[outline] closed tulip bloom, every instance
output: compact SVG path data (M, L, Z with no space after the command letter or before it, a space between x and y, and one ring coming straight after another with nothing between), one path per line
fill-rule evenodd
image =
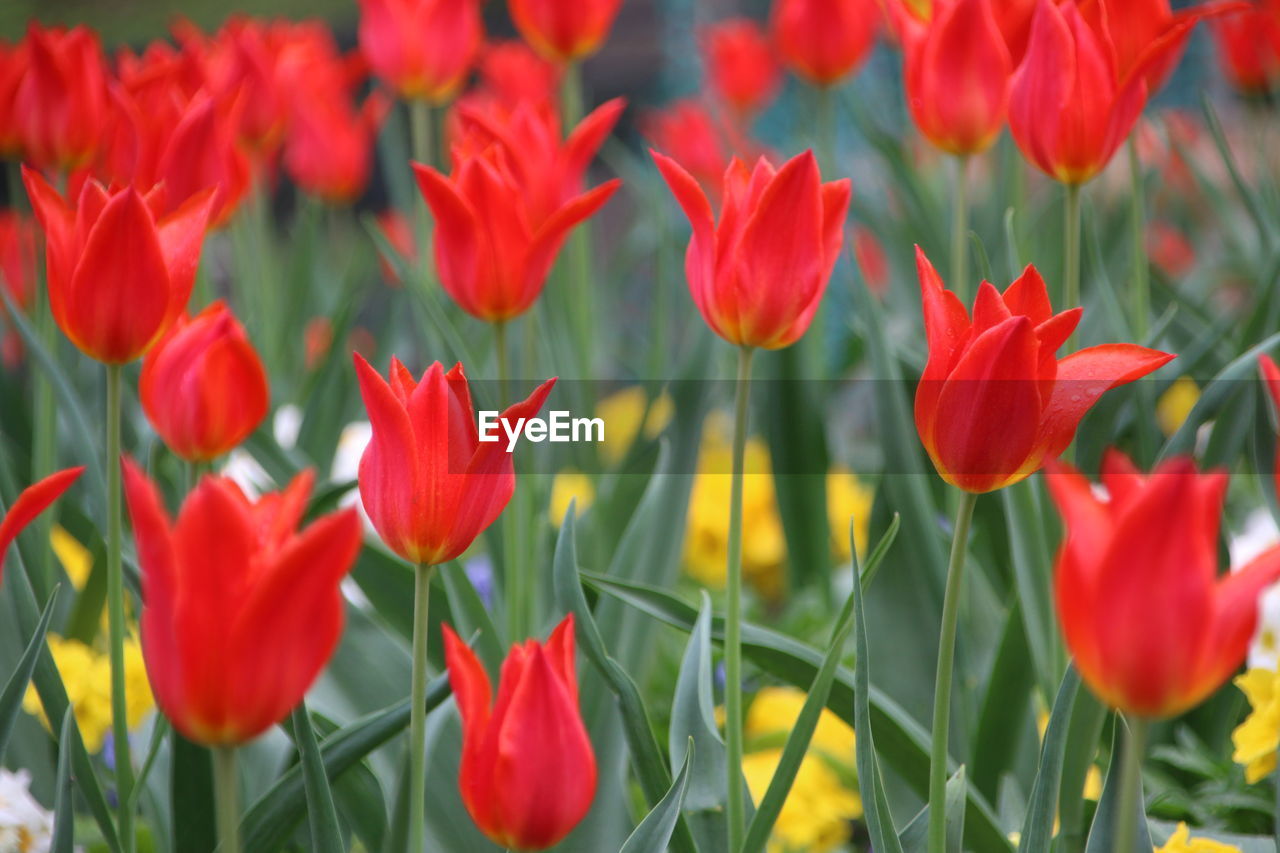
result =
M124 486L137 547L142 586L141 643L147 674L158 705L179 732L190 740L207 745L234 746L252 740L286 716L303 697L336 649L344 621L344 601L339 585L360 552L362 531L355 509L325 515L299 531L314 479L309 472L297 476L286 489L251 502L231 479L207 475L187 497L175 522L171 522L155 486L133 462L124 460Z
M596 790L597 770L594 753L579 711L575 656L574 619L571 613L558 625L544 645L532 639L512 647L502 667L496 701L484 665L447 624L442 627L449 678L462 721L463 742L459 784L464 805L480 830L498 846L514 850L542 850L553 846L569 834L589 810Z
M1093 29L1074 2L1059 6L1051 0L1040 0L1025 58L1013 77L1009 114L1010 131L1024 156L1048 175L1065 184L1083 184L1103 169L1130 133L1145 104L1149 90L1142 69L1136 68L1123 78L1117 66L1116 53L1109 31Z
M35 213L45 233L48 294L54 318L65 334L86 354L107 364L124 364L142 356L184 309L189 300L214 199L213 188L198 194L168 215L158 219L154 211L162 205L163 186L145 196L132 187L109 191L93 179L84 184L74 209L37 173L24 167L22 176Z
M166 444L177 455L190 462L208 462L230 451L247 438L266 416L269 404L268 383L264 367L238 320L222 302L216 302L192 319L179 318L160 342L147 354L141 371L139 393L145 415Z
M361 50L373 72L404 98L423 100L437 104L449 101L465 82L481 45L483 30L478 0L360 0L359 44Z
M1200 475L1190 458L1172 458L1144 477L1125 456L1112 450L1103 460L1102 481L1107 496L1101 498L1083 476L1061 463L1047 469L1049 491L1067 529L1054 571L1057 608L1065 642L1085 683L1108 706L1150 719L1179 715L1203 701L1242 665L1256 626L1258 594L1280 576L1280 548L1272 548L1248 564L1218 578L1219 520L1228 482L1226 471Z
M4 562L8 548L22 531L37 517L64 493L79 477L83 471L84 467L76 467L57 472L24 489L0 521L0 579L2 579Z
M771 17L771 27L774 43L783 62L796 73L815 84L825 86L836 83L860 67L873 48L880 22L880 9L875 0L774 0Z
M1059 360L1055 354L1079 324L1083 309L1076 307L1054 315L1043 279L1032 265L1001 294L990 282L981 282L971 317L955 294L947 290L923 251L916 249L929 355L915 398L915 421L922 442L943 480L970 493L984 493L1015 483L1030 475L1069 447L1081 419L1105 391L1146 376L1175 356L1131 344L1107 344L1086 348Z
M373 92L358 111L346 102L327 99L327 95L316 94L320 99L309 98L300 102L293 112L285 144L284 163L286 171L304 192L332 204L350 204L359 197L367 185L371 168L376 133L390 105L380 92Z
M25 42L19 42L14 45L0 40L0 158L20 158L22 154L22 134L16 118L16 97L28 68L27 50Z
M707 28L703 35L703 51L710 84L718 99L738 114L744 116L759 112L776 97L782 82L782 71L770 40L761 26L753 20L744 18L722 20Z
M507 0L511 17L520 33L533 48L545 56L563 62L573 62L595 53L606 40L623 0Z
M98 36L83 25L72 29L44 28L34 23L29 28L26 40L28 68L14 96L14 118L26 160L40 167L67 171L86 164L95 154L107 116L107 71Z
M1014 67L1018 67L1025 53L1034 15L1038 0L993 0L991 8ZM904 44L920 38L942 8L947 5L954 5L955 0L886 0L885 9L891 32L898 41Z
M720 221L716 223L710 203L694 178L672 159L652 151L659 170L694 228L686 256L686 275L694 302L712 330L729 342L744 347L783 348L797 341L807 330L817 310L841 248L851 188L848 178L823 184L813 152L804 152L777 169L762 157L752 170L735 157L726 171Z
M1007 114L1013 65L992 9L992 0L956 0L936 5L933 20L904 42L907 103L914 121L923 135L942 150L959 155L975 154L988 148L998 136Z
M359 465L359 489L364 508L386 546L410 563L433 565L456 559L500 515L515 489L514 462L502 427L497 429L499 440L481 442L466 376L460 364L446 373L438 361L429 368L419 383L398 360L392 359L389 383L357 353L354 360L361 391L372 428L372 437ZM536 416L554 385L554 378L540 385L529 398L506 409L499 418L513 429L519 421Z
M594 153L607 136L622 109L623 102L613 100L589 115L567 140L560 143L558 122L544 111L531 107L517 110L504 125L478 113L463 113L463 139L454 146L454 169L450 177L421 164L413 163L418 185L435 219L435 263L443 288L466 311L479 319L499 323L524 313L538 298L562 245L573 228L596 213L621 184L615 179L583 193L583 177Z
M643 128L646 136L656 149L665 151L685 168L718 201L720 196L724 172L730 157L728 149L728 131L720 125L708 107L696 99L682 99L647 115Z

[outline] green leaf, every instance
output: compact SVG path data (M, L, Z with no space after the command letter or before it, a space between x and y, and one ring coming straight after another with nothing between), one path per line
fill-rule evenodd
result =
M1084 785L1097 753L1099 739L1107 714L1106 708L1087 690L1078 690L1068 728L1058 804L1058 817L1061 824L1060 837L1071 850L1079 850L1083 846L1086 829L1084 824L1085 804L1083 796Z
M295 765L285 772L246 812L242 825L245 851L276 851L287 842L306 811L306 795L301 766ZM346 770L362 760L370 753L407 728L410 714L408 699L354 721L323 740L320 745L320 752L327 777L333 782ZM450 694L447 677L440 676L428 684L427 711L437 708Z
M690 771L690 766L695 756L694 740L691 736L687 742L687 747L683 764L670 789L653 809L638 825L621 848L620 853L648 853L665 850L680 819Z
M1123 805L1119 802L1123 761L1121 757L1123 749L1119 742L1121 728L1128 737L1128 729L1120 715L1116 715L1116 725L1113 734L1112 759L1105 778L1102 792L1088 837L1085 853L1111 853L1117 832L1116 825L1119 810ZM1138 801L1141 809L1137 827L1136 846L1143 851L1153 847L1147 822L1141 779L1139 777L1138 790Z
M1207 93L1203 93L1201 97L1202 111L1215 144L1232 181L1259 233L1259 237L1266 246L1271 244L1271 233L1259 201L1240 171L1236 163L1220 121Z
M325 766L320 754L315 733L304 702L300 702L292 713L293 734L300 754L311 843L311 849L320 853L344 853L345 848L333 796Z
M947 837L948 851L958 850L963 832L964 812L960 807L965 798L967 784L965 769L963 765L948 779L946 787L947 821ZM912 819L897 837L903 851L915 851L924 850L927 846L929 807L927 803Z
M844 605L831 635L828 650L809 689L799 714L788 737L777 767L749 825L743 848L744 853L753 853L764 849L797 775L830 694L835 675L854 623L855 611L863 593L863 575L858 570L856 551L857 543L851 541L851 553L859 582L852 584L853 590ZM860 647L858 674L866 671L865 649ZM883 541L891 543L896 536L897 526L892 526ZM874 756L869 726L864 746ZM896 836L891 821L881 829ZM855 696L867 696L866 684L860 692L855 686ZM876 556L882 559L886 550L878 547ZM878 775L878 764L870 768ZM875 849L887 849L877 844Z
M59 588L55 587L35 629L14 671L0 695L0 761L4 756L5 750L14 725L18 717L25 694L40 655L45 646L45 640L56 602Z
M1038 767L1021 835L1019 853L1048 853L1052 841L1062 775L1062 769L1070 720L1080 681L1074 666L1069 666L1059 688L1044 736Z
M553 582L558 610L574 613L576 636L588 660L608 684L618 703L632 763L647 803L656 806L671 786L670 770L656 738L641 694L633 679L609 654L583 592L577 563L575 533L576 501L571 501L558 534L553 560ZM672 847L685 853L695 853L696 849L691 833L682 820L676 832Z
M851 597L855 627L855 643L857 663L854 688L854 728L858 738L855 756L866 820L873 848L881 853L900 853L903 849L897 834L885 792L876 750L871 713L871 699L869 643L864 609L862 583L854 583ZM851 549L856 571L857 563L856 542Z
M917 794L924 795L928 786L930 738L928 734L910 714L881 690L872 685L869 693L871 718L880 739L879 754ZM751 623L742 625L743 654L754 665L785 683L804 689L812 683L824 656L822 651L782 633ZM687 632L693 628L698 613L693 607L666 590L582 571L582 580L596 590L616 598L662 622ZM1005 851L1013 849L987 801L970 788L966 797L966 820L970 842L979 850ZM856 729L853 710L855 691L853 670L839 666L827 707ZM717 617L712 620L712 641L723 642L723 620Z
M1020 602L1015 598L1007 614L1004 630L986 686L972 749L972 783L983 796L993 801L998 796L1001 779L1011 769L1008 765L1016 752L1019 738L1025 733L1031 695L1035 690L1033 670L1027 647Z
M1041 687L1046 701L1053 693L1053 685L1059 677L1057 625L1054 615L1050 582L1052 575L1051 553L1045 537L1044 516L1038 481L1031 478L1001 490L1013 569L1014 580L1034 672L1041 676Z
M720 810L725 804L726 749L714 716L714 687L711 660L710 626L712 617L711 601L706 592L702 590L700 611L689 638L676 682L672 705L668 741L669 758L674 767L689 742L697 746L697 751L692 762L689 786L685 799L689 811Z
M59 751L56 774L54 809L54 828L50 847L51 853L74 853L74 807L71 772L71 757L74 751L72 744L79 739L78 730L75 726L74 709L69 705L63 716L59 736Z
M444 586L453 626L462 636L475 637L474 647L484 664L492 671L500 670L504 657L504 639L460 562L455 561L442 567L439 575Z
M188 853L213 853L217 846L217 825L214 804L214 788L212 754L208 747L191 741L175 729L170 734L170 793L172 816L173 848Z

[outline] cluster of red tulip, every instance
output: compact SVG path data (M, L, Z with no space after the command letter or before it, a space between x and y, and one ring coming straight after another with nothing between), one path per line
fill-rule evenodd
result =
M213 35L181 23L168 41L107 58L94 32L33 25L20 43L0 46L0 154L22 163L21 178L38 228L15 212L0 213L0 271L15 310L47 313L71 344L107 368L108 591L114 685L123 685L122 495L141 568L141 647L158 707L183 737L226 753L259 737L297 707L338 648L347 606L340 586L364 547L357 509L313 515L314 474L302 471L280 491L252 497L224 475L194 476L174 519L153 476L120 445L123 366L142 360L136 388L142 414L167 448L197 474L248 440L273 408L267 368L226 301L191 306L206 235L267 201L281 172L305 193L331 203L352 202L364 193L379 125L397 97L414 110L445 108L441 156L417 135L412 168L425 209L383 221L387 241L405 258L429 238L435 281L462 311L492 326L506 396L505 328L535 307L562 252L621 187L618 179L588 187L588 170L627 107L614 99L582 117L556 91L606 40L623 0L509 0L509 16L526 43L486 43L480 0L360 0L359 51L344 56L324 26L234 18ZM1175 13L1161 0L885 0L775 0L768 25L725 19L700 34L712 98L684 100L644 119L654 165L692 226L683 268L693 303L712 331L740 352L725 642L726 836L733 853L744 847L741 567L742 480L752 353L796 346L811 328L847 243L874 290L888 286L884 247L850 222L851 180L823 180L835 163L808 150L775 166L750 135L751 123L781 92L783 67L826 92L862 66L883 31L901 48L907 108L922 137L962 163L990 148L1006 126L1026 161L1069 189L1063 298L1054 300L1034 264L1002 291L982 280L968 309L964 174L960 173L951 291L920 248L915 249L928 358L916 388L914 418L920 441L941 478L961 492L942 623L932 736L928 849L941 853L946 842L949 706L962 570L976 496L1014 485L1041 470L1066 528L1055 571L1058 621L1077 670L1099 700L1137 719L1165 719L1198 705L1238 669L1254 630L1259 593L1280 576L1276 548L1220 581L1216 545L1227 474L1198 474L1190 457L1169 458L1145 476L1118 450L1107 454L1099 490L1065 461L1082 419L1106 392L1156 372L1175 356L1130 342L1074 347L1080 321L1078 193L1127 144L1149 99L1167 83L1196 24L1210 17L1235 86L1269 90L1280 76L1280 5L1214 1ZM395 357L386 376L357 353L353 369L373 435L358 465L361 506L384 546L415 568L407 834L409 850L424 849L428 596L435 567L457 560L501 517L518 489L512 454L505 444L481 442L467 374L434 362L419 379ZM494 698L489 671L461 633L443 626L444 661L462 725L459 794L476 826L498 846L529 851L559 844L589 813L597 787L597 759L579 708L574 615L566 614L544 644L532 639L509 649ZM40 469L0 523L0 552L81 475ZM127 730L116 720L119 834L131 851L132 768ZM550 378L523 400L502 399L508 424L537 416L557 381ZM1263 376L1280 404L1280 369L1264 358ZM11 334L4 361L23 358ZM223 845L235 851L234 815ZM507 608L526 606L509 588Z

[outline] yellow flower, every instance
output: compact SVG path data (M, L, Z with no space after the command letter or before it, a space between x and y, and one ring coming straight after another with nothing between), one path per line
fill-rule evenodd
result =
M647 392L642 385L631 385L597 402L595 414L605 422L604 440L601 444L600 451L605 463L615 465L623 459L640 433L642 418L644 421L644 436L649 439L656 438L669 423L673 412L672 400L665 392L659 396L649 406ZM649 408L647 418L644 411L648 404Z
M549 511L549 518L554 527L559 528L568 510L570 502L576 499L575 517L579 517L593 504L595 497L595 490L592 480L586 475L571 469L566 469L555 476L552 484Z
M749 739L778 735L787 736L794 727L807 697L804 692L794 687L765 687L757 693L744 720L744 734ZM837 715L828 709L824 709L821 714L809 748L819 750L829 761L854 767L855 731Z
M849 839L849 822L862 816L862 804L857 794L844 787L836 773L819 757L810 752L802 761L786 800L779 814L767 847L768 853L787 853L792 850L808 853L824 853L838 849ZM755 752L743 758L743 772L753 799L759 801L764 795L780 761L782 750L778 748Z
M1244 766L1246 779L1250 783L1256 782L1276 769L1276 751L1280 743L1280 673L1266 669L1254 668L1237 677L1234 682L1245 694L1252 708L1251 714L1231 733L1234 747L1233 761Z
M1186 823L1180 822L1175 832L1164 846L1155 849L1155 853L1241 853L1240 847L1204 838L1193 839L1189 837L1189 829Z
M852 519L859 556L866 554L869 525L874 499L874 491L862 483L855 475L846 469L838 467L829 472L827 479L828 518L832 537L833 553L841 563L851 560L849 533L850 520Z
M50 536L51 547L66 572L71 583L76 590L83 589L92 568L92 555L85 547L61 526L55 525Z
M698 472L691 491L685 550L686 567L692 577L707 586L723 587L726 577L729 511L732 485L732 450L727 419L713 415L708 420L698 461ZM766 597L777 597L784 589L785 538L777 508L769 454L765 443L756 437L747 441L744 460L742 554L744 578Z
M91 754L100 751L112 724L111 697L111 676L109 656L79 641L49 634L48 644L73 709L86 748ZM129 728L135 729L154 706L154 699L150 688L140 647L136 637L126 637L124 649L126 714ZM49 723L34 687L29 685L23 700L24 711L38 717L47 728Z
M1159 399L1156 408L1157 423L1166 435L1171 435L1177 431L1186 420L1200 396L1200 390L1196 382L1189 377L1184 376L1177 379Z

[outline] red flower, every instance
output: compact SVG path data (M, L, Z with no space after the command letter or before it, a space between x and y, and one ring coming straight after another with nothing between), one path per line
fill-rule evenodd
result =
M1053 464L1048 470L1048 489L1066 525L1066 537L1058 555L1055 576L1057 608L1065 640L1083 679L1102 701L1120 710L1150 718L1172 717L1194 707L1221 685L1242 664L1256 624L1257 599L1262 589L1280 577L1280 547L1271 550L1219 580L1217 561L1219 520L1228 480L1226 472L1198 474L1190 458L1174 458L1162 464L1149 476L1142 476L1125 456L1112 450L1103 460L1102 482L1109 496L1102 500L1083 476L1063 464Z
M417 249L413 227L409 219L401 212L393 208L389 208L377 215L376 219L380 230L392 250L411 268L417 264ZM395 286L401 284L400 277L392 260L380 252L379 257L380 270L387 281Z
M361 13L359 31L360 48L373 71L403 97L439 104L449 101L465 82L481 44L483 32L478 0L360 0Z
M1018 67L1025 54L1037 0L993 0L992 10L1014 66ZM885 8L892 32L898 40L904 43L919 38L947 0L886 0Z
M656 164L694 228L686 256L686 274L694 302L711 329L727 341L741 346L777 349L791 345L805 333L818 307L840 251L851 190L848 179L823 184L813 152L798 155L777 170L762 157L753 171L735 157L726 171L720 221L717 225L709 202L693 177L672 159L652 151Z
M29 65L25 41L12 44L0 40L0 158L20 158L22 153L22 133L17 121L16 108L16 97Z
M967 155L983 151L995 141L1006 119L1013 65L992 9L992 0L956 0L937 9L930 24L911 31L913 36L904 40L906 93L909 110L920 132L935 145L952 154Z
M1218 46L1219 58L1229 82L1237 89L1247 94L1263 94L1271 91L1280 77L1280 3L1275 0L1261 0L1243 12L1215 20L1213 30Z
M449 677L462 721L463 745L459 782L462 799L475 824L498 846L518 850L540 850L554 846L574 829L590 809L596 788L597 770L593 749L580 714L575 663L574 619L571 613L557 626L544 646L532 639L513 647L503 665L495 704L490 681L482 663L447 624L442 626Z
M230 479L206 475L186 499L175 524L171 523L155 486L131 460L123 460L125 492L134 529L142 582L141 644L148 675L158 705L177 730L190 740L209 745L239 745L255 738L285 716L300 701L334 652L342 630L345 604L338 585L354 563L361 546L361 525L354 508L322 517L303 530L298 530L314 482L310 471L297 476L286 489L251 502Z
M875 0L774 0L771 18L771 28L775 45L784 63L798 74L818 85L830 85L856 70L871 52L879 27L879 8Z
M561 68L538 54L521 41L511 40L490 43L484 47L479 60L478 69L482 91L496 98L509 112L524 102L554 107L557 101L562 72Z
M446 373L437 361L418 383L398 360L392 359L389 384L359 354L353 357L373 436L359 464L359 488L365 510L385 544L404 559L415 564L440 564L457 558L499 516L515 489L515 474L506 436L500 429L500 441L481 441L468 385L461 364ZM500 417L513 425L537 414L554 384L554 378L542 384L527 400L510 406Z
M45 29L32 22L26 38L28 68L14 95L14 118L26 160L42 168L69 170L86 164L95 154L106 121L107 107L106 68L98 37L86 27Z
M0 279L17 306L26 307L34 295L36 286L36 234L33 222L12 210L0 210Z
M1272 401L1273 406L1280 412L1280 368L1270 356L1263 355L1259 357L1259 366L1264 385ZM1280 448L1277 448L1273 465L1273 477L1278 493L1280 493Z
M86 182L73 209L36 172L23 168L23 179L34 210L46 236L47 288L54 317L63 332L86 354L107 364L123 364L142 356L184 309L189 299L214 198L212 189L196 195L168 216L157 219L163 188L144 196L131 187L110 192L95 180Z
M482 112L460 110L461 140L453 146L454 170L448 178L429 166L413 164L420 189L436 220L435 261L443 287L467 313L490 322L504 321L525 312L540 294L560 248L570 231L601 208L621 184L615 179L584 193L581 188L587 167L624 108L622 100L605 103L585 119L562 144L556 117L531 105L518 108L505 124Z
M853 249L854 255L868 288L878 297L883 298L887 292L890 279L889 262L884 249L874 232L864 226L855 226L853 233L854 240Z
M1118 67L1113 40L1106 27L1094 28L1073 2L1058 6L1051 0L1040 0L1025 58L1014 75L1009 112L1010 130L1023 155L1052 178L1067 184L1083 184L1103 169L1132 129L1145 104L1148 92L1144 68L1155 68L1154 55L1123 77Z
M919 435L939 474L949 483L972 493L988 492L1022 480L1069 447L1081 419L1105 391L1147 375L1175 356L1131 344L1107 344L1084 349L1059 360L1055 354L1078 325L1083 309L1077 307L1053 315L1044 282L1032 265L1002 294L986 280L980 286L971 318L955 294L947 290L923 251L916 249L929 355L915 398L915 419Z
M267 376L260 360L239 322L222 302L215 302L193 319L179 318L163 339L147 354L141 371L139 393L146 417L174 454L193 462L209 461L230 451L248 437L267 414L269 403Z
M1195 249L1181 229L1171 224L1157 220L1149 223L1145 237L1145 245L1152 262L1171 278L1177 278L1188 272L1196 263Z
M621 6L623 0L509 0L508 6L511 17L524 39L541 54L562 62L573 62L596 52L606 39Z
M1113 46L1119 76L1123 78L1136 71L1142 75L1147 84L1149 96L1153 96L1165 85L1181 57L1195 25L1201 20L1250 8L1250 4L1243 2L1209 2L1173 13L1168 0L1076 0L1080 11L1096 32L1106 32Z
M23 530L27 526L66 491L78 478L83 471L84 467L76 467L57 472L24 489L0 521L0 579L2 579L4 561L8 548Z
M776 97L782 82L781 68L767 35L761 26L751 19L735 18L721 21L706 29L703 34L702 45L710 85L718 98L740 116L753 114L763 109Z

